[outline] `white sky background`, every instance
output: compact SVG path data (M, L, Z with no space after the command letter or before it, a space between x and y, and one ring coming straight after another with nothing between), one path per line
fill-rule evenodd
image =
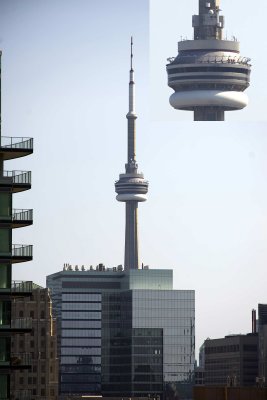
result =
M34 208L34 227L15 230L13 243L34 243L34 262L14 266L14 279L30 279L45 286L45 275L61 270L65 262L87 266L104 262L108 267L123 263L124 231L124 205L115 201L114 182L123 171L126 158L126 115L128 103L129 39L134 34L137 102L137 156L140 168L150 182L148 201L139 207L141 260L152 268L174 268L175 289L196 289L196 321L197 349L206 337L221 337L230 333L247 333L250 329L250 310L260 302L266 302L267 172L267 139L265 122L245 122L264 119L265 76L261 71L265 66L260 41L260 21L254 17L253 32L238 13L240 4L242 16L249 15L243 2L225 0L222 8L228 25L241 40L242 55L253 57L253 83L249 90L250 105L244 112L227 113L227 120L241 118L243 122L207 123L180 122L185 119L192 120L192 113L180 113L171 109L167 101L171 92L166 83L165 63L167 57L175 55L177 42L181 34L191 35L191 14L197 12L197 0L186 0L183 14L174 12L182 1L153 0L151 9L150 64L149 69L149 42L148 3L144 0L0 0L0 43L2 50L2 133L7 136L33 136L35 141L35 155L6 163L5 169L33 170L33 189L14 196L14 206L18 208ZM170 19L175 17L179 28L171 28ZM262 4L258 17L263 19L266 5ZM160 8L161 21L154 13Z

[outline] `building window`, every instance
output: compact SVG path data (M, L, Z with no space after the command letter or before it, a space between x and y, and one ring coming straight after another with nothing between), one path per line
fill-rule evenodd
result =
M45 396L45 389L41 389L41 396Z
M30 347L33 348L34 346L34 341L32 341L34 340L30 341Z
M19 348L22 349L24 348L24 342L25 341L21 340L19 342Z
M33 318L34 318L34 311L30 311L30 317Z
M19 317L22 318L23 318L24 314L22 310L20 310L19 313Z
M0 193L0 216L6 218L11 216L12 207L11 206L11 194L9 193Z
M45 336L46 334L46 329L45 328L41 328L41 336Z
M41 311L41 317L39 318L44 319L45 319L45 312L43 311Z
M41 368L41 372L44 373L45 373L45 365L42 365Z
M24 384L24 377L20 377L19 380L19 384L22 385Z
M11 252L10 243L10 230L6 228L0 228L0 253L4 254L8 254Z
M44 385L45 385L45 377L42 377L41 380L41 384Z
M36 389L32 389L32 395L36 396Z
M28 377L28 384L30 384L31 386L32 382L32 377Z

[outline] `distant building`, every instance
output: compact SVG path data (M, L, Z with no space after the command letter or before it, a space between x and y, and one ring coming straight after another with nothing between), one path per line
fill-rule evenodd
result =
M47 285L50 289L58 325L58 346L60 361L60 399L65 399L67 395L93 395L133 397L147 396L163 398L163 392L167 398L190 398L190 390L193 382L194 360L195 311L194 290L173 290L172 270L129 269L123 272L122 268L106 268L101 264L94 270L72 270L69 265L63 271L47 276Z
M194 380L195 386L204 385L205 383L205 369L203 367L197 366L195 368L195 378Z
M233 335L218 339L208 339L204 342L205 350L205 385L230 386L256 386L256 379L258 375L258 333L251 333L246 335Z
M205 341L200 348L199 351L199 367L204 368L205 368Z
M12 353L26 352L31 354L31 370L21 370L17 371L12 375L11 384L11 396L16 400L15 392L19 390L22 394L26 389L31 391L31 400L58 400L58 369L57 348L56 323L52 315L52 304L49 289L39 288L33 289L31 297L17 298L12 305L13 313L16 318L32 318L32 332L23 336L17 335L12 338Z
M205 343L203 343L199 351L199 366L196 366L195 369L194 377L195 377L194 381L196 386L203 385L205 384Z
M262 386L266 386L267 384L267 304L259 304L258 307L258 321L259 343L259 385Z

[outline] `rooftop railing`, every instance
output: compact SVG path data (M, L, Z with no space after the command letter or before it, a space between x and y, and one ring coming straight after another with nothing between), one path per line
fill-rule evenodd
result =
M19 149L32 150L33 148L33 138L25 137L12 137L2 136L1 139L1 148L15 149Z
M12 247L12 257L32 257L33 250L33 246L31 245L25 245L17 244L13 244Z
M31 209L13 209L12 212L12 219L14 222L18 221L16 222L22 221L20 222L27 221L32 221L33 219L33 210Z
M31 281L12 281L11 291L15 293L19 293L32 292L33 288L33 282Z
M4 171L4 177L12 178L13 182L13 184L31 184L31 171L21 171L15 170L13 171Z

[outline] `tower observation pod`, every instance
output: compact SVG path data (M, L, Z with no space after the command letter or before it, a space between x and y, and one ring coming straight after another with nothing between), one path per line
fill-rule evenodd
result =
M174 92L170 97L170 105L176 109L181 110L194 111L194 121L223 121L225 111L233 111L242 109L248 105L248 98L244 91L249 87L251 70L250 59L240 55L240 45L234 36L232 40L223 40L224 17L220 15L220 0L199 0L199 15L193 15L194 40L183 40L178 43L178 56L175 58L169 58L167 66L168 80L168 86L172 88Z
M137 116L135 112L135 92L134 73L132 61L133 59L133 54L132 50L133 46L133 42L131 37L131 63L129 89L129 111L126 116L128 121L128 159L125 165L125 173L119 175L119 179L115 184L115 190L117 194L116 199L121 202L125 202L126 206L125 249L124 266L125 270L132 269L139 269L138 241L138 203L147 200L148 182L144 179L144 175L138 171L138 165L136 159L135 143L136 129L136 122Z

